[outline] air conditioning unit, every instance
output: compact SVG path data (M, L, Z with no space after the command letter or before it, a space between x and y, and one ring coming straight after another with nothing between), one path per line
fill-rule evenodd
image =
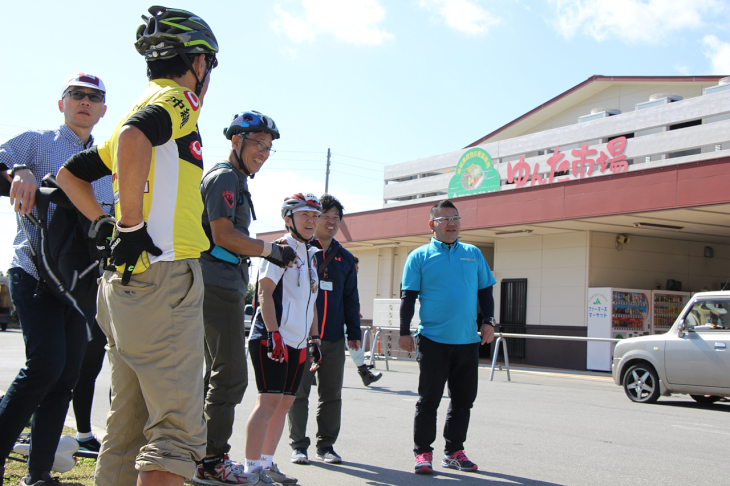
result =
M722 91L729 90L730 88L730 77L725 77L719 80L718 85L705 88L703 88L703 95L710 94Z
M659 93L650 96L649 101L638 103L635 106L635 110L640 110L644 109L663 105L668 104L674 102L683 100L682 95L663 93Z
M582 116L578 118L578 123L581 123L591 121L608 117L616 115L621 114L621 111L617 109L596 108L592 109L590 114Z

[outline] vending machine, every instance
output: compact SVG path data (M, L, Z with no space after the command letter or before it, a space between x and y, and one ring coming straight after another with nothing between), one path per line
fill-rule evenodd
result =
M652 293L652 334L659 334L667 332L674 323L691 296L690 292L664 291L655 289Z
M587 306L587 337L610 338L621 339L649 334L651 330L651 315L650 300L652 293L648 290L613 288L589 288ZM611 371L611 362L615 343L588 341L587 346L587 369L598 371Z

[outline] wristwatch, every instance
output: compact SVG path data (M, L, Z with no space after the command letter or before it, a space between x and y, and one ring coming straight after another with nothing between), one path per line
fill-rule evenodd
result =
M26 165L15 165L10 171L10 177L11 179L14 178L15 173L20 170L29 169Z

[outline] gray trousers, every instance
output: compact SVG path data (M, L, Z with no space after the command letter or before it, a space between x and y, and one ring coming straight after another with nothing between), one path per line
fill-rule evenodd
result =
M336 441L339 434L341 422L342 392L345 358L345 338L335 341L322 341L321 348L323 357L320 368L317 372L317 388L319 396L317 411L317 424L316 445L318 449L332 446ZM311 442L306 435L306 428L308 417L308 402L314 374L307 365L294 402L288 413L290 444L293 449L307 449Z
M248 383L245 343L244 318L245 296L238 291L226 289L219 286L206 284L204 294L203 315L205 334L205 353L206 369L205 382L206 392L204 413L207 420L207 438L206 455L217 455L229 453L231 447L228 441L232 434L236 405L241 402Z

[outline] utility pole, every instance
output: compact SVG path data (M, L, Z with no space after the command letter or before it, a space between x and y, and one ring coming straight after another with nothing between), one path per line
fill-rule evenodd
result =
M327 158L326 173L325 190L325 194L328 194L328 189L330 170L330 159L331 155L330 148L328 148Z

